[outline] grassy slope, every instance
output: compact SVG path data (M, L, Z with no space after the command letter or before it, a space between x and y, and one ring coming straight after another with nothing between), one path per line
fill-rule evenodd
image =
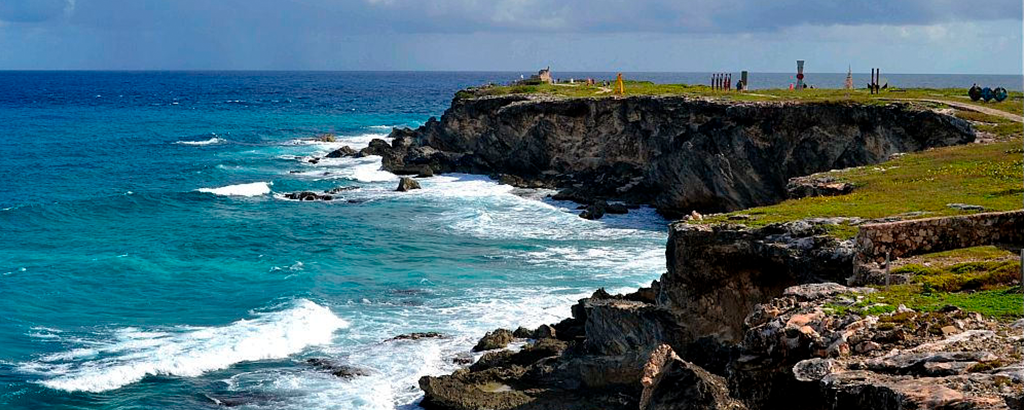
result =
M809 89L798 91L779 89L753 90L748 92L724 91L714 91L710 87L702 85L668 84L657 84L649 82L627 81L625 85L626 95L679 95L708 98L726 101L850 101L864 103L883 103L898 99L934 99L961 102L1004 111L1020 115L1024 112L1024 93L1014 91L1009 93L1009 98L1001 103L992 102L988 103L981 102L975 103L968 98L966 89L925 89L885 90L878 94L871 95L866 89L847 90L837 89ZM541 84L537 85L503 86L489 86L471 90L460 91L457 96L464 98L491 95L524 94L541 94L551 96L576 98L587 97L615 97L611 90L615 87L587 86L582 84L568 85Z
M828 172L829 175L854 184L856 188L852 194L830 197L815 197L790 200L774 205L754 208L706 218L703 223L725 222L731 215L742 214L748 215L752 218L744 223L755 226L813 217L831 217L840 216L872 219L915 212L926 212L921 217L955 215L968 213L945 206L951 203L977 204L993 211L1020 209L1022 204L1024 172L1020 138L1012 138L1008 141L936 149L905 155L897 159L881 164ZM852 226L838 226L835 231L836 236L849 237L855 236L857 228Z

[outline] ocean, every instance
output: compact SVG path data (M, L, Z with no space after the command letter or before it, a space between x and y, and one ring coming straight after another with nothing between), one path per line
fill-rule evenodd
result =
M417 408L419 376L447 373L459 367L451 358L465 354L486 330L553 323L569 315L570 305L601 287L617 293L648 284L665 270L666 221L649 208L590 222L577 217L576 203L549 200L543 191L520 191L482 176L454 174L422 179L423 190L395 193L398 177L380 169L379 157L307 160L346 145L358 150L396 126L414 127L443 112L456 89L489 82L506 82L524 73L337 72L0 72L0 337L0 409L213 409L227 404L245 409L370 409ZM966 87L975 82L1021 89L1019 76L894 75L889 82L899 86ZM328 203L286 200L284 193L355 186ZM635 73L626 78L703 84L708 73ZM339 378L305 362L313 357L356 368L366 375ZM756 74L752 86L785 87L790 74ZM409 332L441 332L446 339L386 340ZM808 75L810 83L840 85L846 74ZM564 73L560 78L609 77L606 73ZM337 142L312 141L320 133L335 133Z

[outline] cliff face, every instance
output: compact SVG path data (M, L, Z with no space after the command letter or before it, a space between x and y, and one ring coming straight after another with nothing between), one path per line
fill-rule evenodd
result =
M666 215L679 215L693 210L710 211L732 210L777 202L785 198L787 179L822 171L881 162L894 153L972 142L976 136L964 120L903 104L867 105L848 103L720 103L681 97L640 96L624 98L574 99L548 99L525 96L506 96L455 100L439 121L433 119L415 131L397 129L391 136L402 141L395 146L405 151L385 155L385 167L392 171L409 173L428 165L436 172L469 172L513 175L535 185L573 187L589 198L614 198L653 204Z

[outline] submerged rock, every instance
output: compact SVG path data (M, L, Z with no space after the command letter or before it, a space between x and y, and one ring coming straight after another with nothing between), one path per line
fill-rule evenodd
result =
M290 199L304 201L313 201L317 200L330 201L334 199L332 195L324 194L319 194L315 192L307 191L299 192L288 193L284 195L285 198Z
M334 195L337 194L348 191L361 189L357 186L339 186L326 191L325 192L325 193Z
M436 332L416 332L414 333L402 334L385 340L386 342L407 340L434 339L445 339L450 337L442 333Z
M348 365L337 362L331 359L323 358L311 358L306 360L306 364L310 365L318 370L326 372L340 378L350 379L351 378L366 376L371 375L369 370Z

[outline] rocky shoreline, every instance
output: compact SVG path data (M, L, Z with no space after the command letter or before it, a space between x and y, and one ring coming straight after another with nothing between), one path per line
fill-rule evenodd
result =
M951 307L921 313L902 306L892 312L876 312L859 307L876 289L841 285L850 281L857 252L856 239L840 240L828 234L828 225L864 223L840 218L795 221L754 228L734 224L702 225L679 222L669 225L666 274L649 286L627 295L611 295L601 289L572 307L572 318L536 329L498 329L484 336L473 351L486 352L478 361L450 375L420 378L424 408L451 410L504 409L914 409L1019 409L1024 401L1023 322L1012 324ZM433 118L417 130L394 129L391 144L377 139L361 152L345 152L338 155L380 155L385 169L400 175L463 172L491 175L502 182L520 187L561 189L555 197L585 204L583 217L597 219L606 213L621 213L638 204L651 204L669 218L709 211L736 210L798 197L847 194L856 187L832 180L802 177L826 170L881 162L898 153L973 142L976 134L966 121L902 103L870 106L844 103L725 103L681 97L561 99L516 95L455 100L439 121ZM527 342L521 350L506 349L515 339Z
M439 120L432 118L417 129L394 129L391 144L379 139L361 152L348 155L381 155L384 168L399 175L458 172L491 175L504 183L530 188L544 187L560 189L557 199L568 199L588 205L620 200L624 204L650 204L668 217L679 217L695 210L703 213L733 210L774 203L790 196L789 179L824 171L881 162L895 154L973 142L976 134L968 121L906 103L860 104L845 102L794 102L746 103L713 101L679 96L649 96L561 99L526 95L455 99ZM821 189L844 189L823 183Z

